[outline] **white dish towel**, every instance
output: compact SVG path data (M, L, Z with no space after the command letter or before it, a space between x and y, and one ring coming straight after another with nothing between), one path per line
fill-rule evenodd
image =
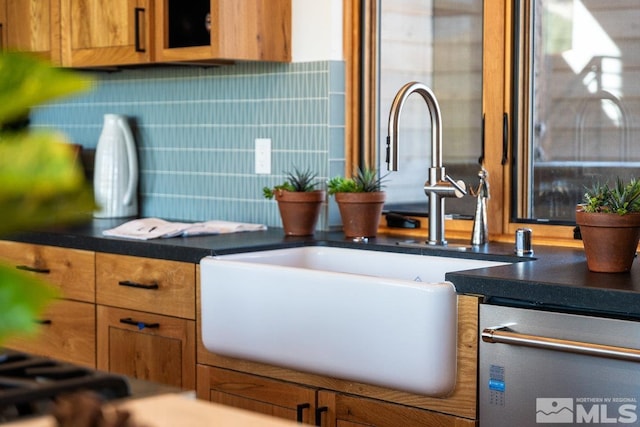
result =
M224 234L241 232L265 230L268 228L264 225L260 224L245 223L215 220L193 223L172 222L156 218L144 218L129 221L109 230L104 230L102 234L106 236L117 237L141 240L148 240L158 238L185 237L199 235Z

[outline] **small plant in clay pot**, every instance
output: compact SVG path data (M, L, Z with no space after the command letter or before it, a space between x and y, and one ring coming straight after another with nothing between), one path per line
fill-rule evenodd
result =
M383 190L384 176L380 176L376 169L360 169L351 177L334 177L328 181L328 194L334 196L339 208L345 236L349 238L376 237L386 194Z
M302 171L295 167L293 171L286 173L286 180L281 184L271 187L263 187L263 196L268 199L275 198L278 203L279 210L285 234L289 236L304 236L313 235L321 209L321 205L326 199L326 191L316 188L320 183L316 180L317 175L308 169Z
M589 270L596 272L618 273L630 271L635 257L640 236L640 181L634 178L627 182L618 178L614 186L599 183L586 190L583 200L583 204L578 205L576 211L576 223L580 228Z

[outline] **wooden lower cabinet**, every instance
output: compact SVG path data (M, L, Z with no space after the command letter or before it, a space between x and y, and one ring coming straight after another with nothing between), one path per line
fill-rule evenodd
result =
M475 421L431 411L316 388L226 369L198 364L197 370L198 384L197 395L200 399L300 422L325 427L419 427L470 427L476 425Z
M0 241L0 258L16 268L57 286L62 292L61 297L67 299L95 303L95 253L91 251L73 249L50 246L8 241Z
M235 371L202 365L198 365L197 371L198 381L197 394L198 398L235 407L308 424L312 424L314 419L316 395L316 388L308 387Z
M3 343L5 347L81 365L91 368L96 368L96 348L95 323L96 319L95 298L95 253L91 251L9 241L0 241L0 260L17 269L34 276L53 285L59 289L61 298L51 302L40 320L40 325L36 335L13 338Z
M196 381L195 356L195 321L150 313L97 305L97 368L104 370L182 388L186 390L195 390Z
M77 364L91 368L96 368L96 349L95 328L96 316L94 304L67 300L56 300L50 304L41 320L41 324L36 334L32 336L13 338L2 345L16 350L53 358L59 360Z
M328 391L320 390L318 392L316 425L324 427L395 427L399 426L408 427L414 426L445 427L469 427L477 425L475 421L435 412L366 398Z

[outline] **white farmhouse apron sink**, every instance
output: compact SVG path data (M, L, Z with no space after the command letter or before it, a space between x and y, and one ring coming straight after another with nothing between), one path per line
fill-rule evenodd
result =
M205 347L211 352L290 368L318 374L432 396L442 396L451 392L455 385L456 368L457 302L454 286L444 280L446 272L472 269L505 264L500 262L317 246L259 251L203 258L201 262L201 298L202 336Z

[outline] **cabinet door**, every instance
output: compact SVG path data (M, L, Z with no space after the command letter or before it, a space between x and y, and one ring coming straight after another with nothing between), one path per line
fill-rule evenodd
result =
M472 420L420 409L353 396L327 391L318 391L318 409L317 414L319 423L315 423L324 427L395 427L399 426L412 427L428 426L433 427L468 427L475 426L476 422Z
M95 326L96 316L94 304L63 300L56 300L48 307L41 320L41 324L36 334L32 336L9 339L4 345L9 348L53 358L93 368L96 368L96 347Z
M95 252L88 251L8 241L0 241L0 258L13 264L17 268L30 272L48 282L56 285L62 290L62 298L95 303Z
M96 300L98 304L161 314L195 320L195 264L130 256L96 253Z
M195 390L195 321L130 310L127 310L97 305L97 367L100 369L182 388L186 390Z
M152 3L148 0L61 0L62 61L64 66L83 67L136 64L150 62L152 58L150 39L153 19Z
M3 48L33 53L42 58L58 63L60 62L59 0L0 0L0 6L1 42Z
M0 49L5 50L7 47L7 26L8 28L7 21L7 0L0 0Z
M315 395L316 389L244 373L202 365L198 365L198 385L197 394L198 398L239 408L308 424L313 424L313 415L315 411Z
M157 61L205 61L248 60L290 62L291 58L291 0L192 0L188 2L181 0L158 0L156 4L155 45Z

